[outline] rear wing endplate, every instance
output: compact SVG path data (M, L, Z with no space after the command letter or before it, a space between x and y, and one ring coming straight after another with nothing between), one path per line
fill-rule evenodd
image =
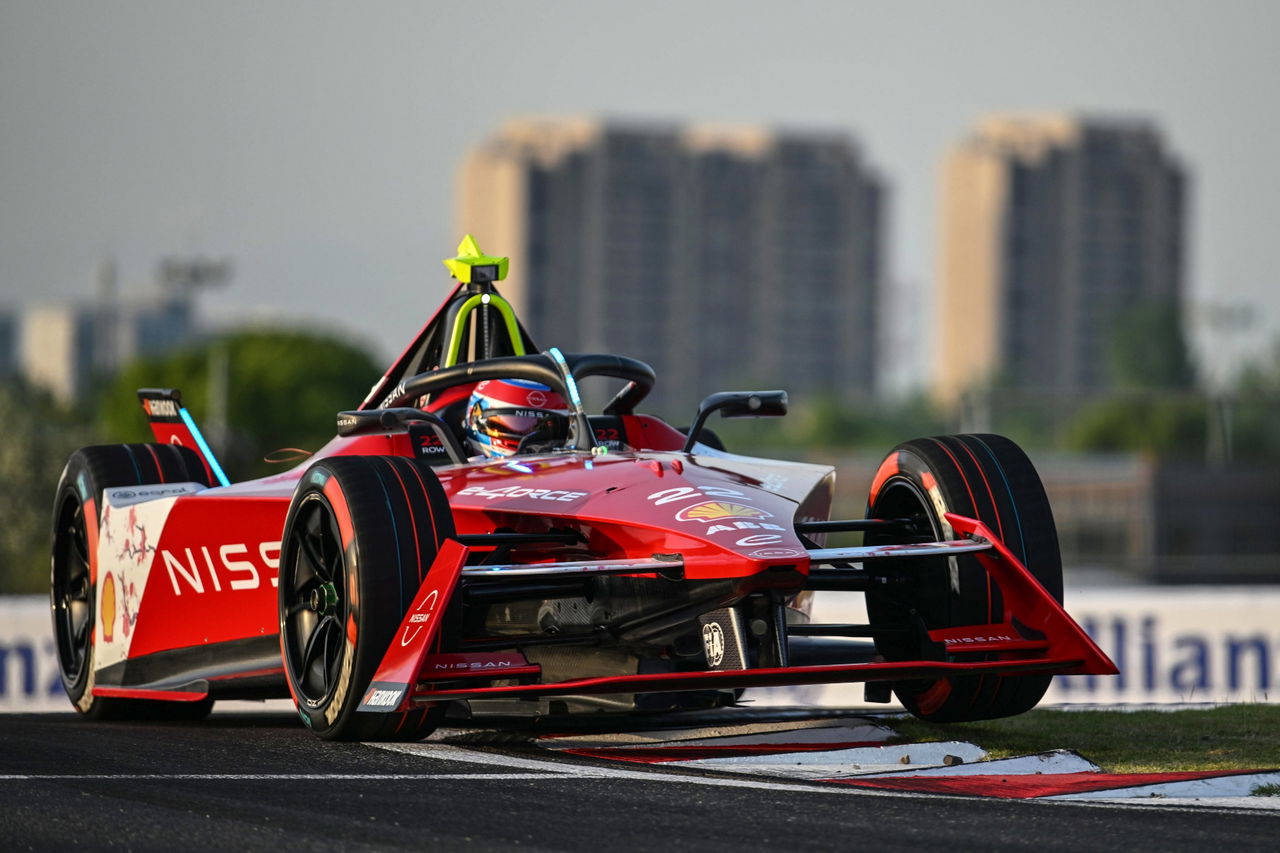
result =
M192 449L200 456L211 482L216 481L219 485L228 486L230 482L187 409L182 404L180 389L143 388L138 390L137 394L154 436L158 442L183 446Z

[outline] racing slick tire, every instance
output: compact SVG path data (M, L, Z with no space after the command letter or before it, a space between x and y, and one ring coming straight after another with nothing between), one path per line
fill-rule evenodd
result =
M1059 603L1063 596L1062 568L1054 520L1041 481L1028 457L1014 442L1000 435L946 435L912 440L899 444L880 465L869 493L868 518L915 520L920 539L942 540L960 538L942 518L945 511L976 518L987 525ZM922 561L913 581L904 588L866 593L867 606L878 653L889 661L929 658L922 629L1001 623L1004 613L999 589L971 553L937 561ZM893 690L906 709L919 718L937 722L961 722L1017 715L1033 708L1046 692L1052 676L987 674L893 683ZM868 545L900 541L889 534L867 534ZM994 654L980 659L998 659Z
M318 461L304 474L294 494L284 528L279 585L280 638L286 678L301 719L315 733L329 740L418 740L432 732L445 712L444 704L398 713L358 712L362 698L443 541L454 535L453 517L444 490L430 467L404 457L343 456Z
M91 719L143 719L196 720L207 716L213 705L212 698L191 702L94 697L93 688L95 682L94 661L96 589L96 557L104 488L190 482L211 485L200 457L189 448L170 444L117 444L85 447L71 454L57 487L54 507L51 567L51 607L58 664L63 686L76 711Z

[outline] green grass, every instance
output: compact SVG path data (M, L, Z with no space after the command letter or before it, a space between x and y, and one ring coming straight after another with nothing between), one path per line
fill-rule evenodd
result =
M1280 796L1280 784L1265 784L1256 786L1251 791L1251 796Z
M964 724L929 724L910 717L888 721L904 741L966 740L979 745L994 759L1061 749L1074 750L1110 772L1125 773L1221 769L1280 769L1280 705L1234 705L1211 709L1171 711L1080 711L1036 710L1017 717Z

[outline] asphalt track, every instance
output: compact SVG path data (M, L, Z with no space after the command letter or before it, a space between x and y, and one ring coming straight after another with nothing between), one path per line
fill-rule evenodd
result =
M626 766L551 754L530 745L520 731L469 730L430 740L410 753L362 744L330 744L313 737L290 713L215 714L203 723L86 723L72 714L0 716L0 849L237 850L672 850L1035 850L1275 850L1279 824L1274 813L890 794L638 765Z

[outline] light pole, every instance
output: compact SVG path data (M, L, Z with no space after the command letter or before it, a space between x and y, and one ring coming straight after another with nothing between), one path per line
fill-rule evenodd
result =
M1211 349L1215 355L1221 353L1225 367L1216 366L1205 373L1220 373L1218 377L1206 375L1207 416L1206 460L1211 467L1221 467L1231 463L1233 455L1233 440L1232 379L1238 368L1235 357L1228 357L1228 351L1239 352L1233 345L1239 336L1253 328L1258 321L1256 310L1250 303L1202 303L1195 312L1209 334Z
M169 256L162 259L159 266L159 279L170 301L170 308L182 315L184 327L189 323L192 299L197 291L224 285L231 277L234 267L230 258L214 258ZM229 354L222 343L210 348L208 359L208 373L206 430L211 444L219 456L226 453L229 436L227 413Z

